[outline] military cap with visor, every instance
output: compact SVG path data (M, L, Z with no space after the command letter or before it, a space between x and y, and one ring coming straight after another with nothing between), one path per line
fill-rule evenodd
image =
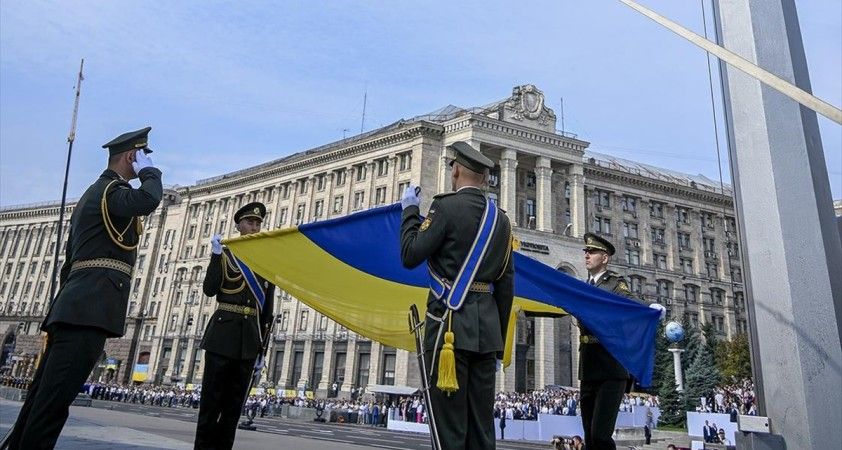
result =
M148 146L148 134L152 127L146 127L139 130L128 132L120 135L102 146L102 148L108 148L110 156L133 150L143 149L145 153L152 153L152 151Z
M613 255L615 252L615 247L607 240L596 234L588 232L584 234L585 248L582 249L585 251L597 250L606 252L609 255Z
M457 141L449 146L456 154L455 159L450 162L451 168L454 162L459 164L472 171L478 173L483 173L494 168L494 164L492 160L485 156L478 150L473 147L469 144L463 141Z
M235 213L234 218L234 222L238 223L242 220L248 218L256 218L262 221L266 215L266 207L263 203L257 202L253 202L247 204L242 207Z

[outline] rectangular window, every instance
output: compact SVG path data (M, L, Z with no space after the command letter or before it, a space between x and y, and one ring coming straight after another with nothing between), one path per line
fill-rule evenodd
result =
M288 199L290 195L290 183L285 183L280 186L280 190L282 199Z
M402 171L410 170L412 163L412 152L406 152L398 155L399 163L399 170Z
M394 385L395 381L396 354L392 353L385 353L383 356L383 369L381 384L388 385Z
M322 314L319 319L319 331L323 331L327 330L328 326L328 317Z
M624 212L628 212L633 213L637 211L637 199L632 197L623 196L621 200L622 208Z
M528 217L526 218L533 217L533 219L536 214L535 205L535 200L533 199L526 199L525 206L525 215Z
M292 375L291 379L289 380L290 386L287 387L295 387L300 379L303 368L303 361L304 351L295 351L293 356Z
M713 238L704 237L703 240L703 247L705 252L715 253L716 250L715 245L715 239Z
M323 370L324 356L324 352L320 351L313 354L313 359L309 381L309 385L311 389L317 386L320 382L322 378Z
M708 278L718 278L718 265L714 262L707 261L706 263L705 261L705 266L706 274Z
M689 224L690 222L689 209L682 207L675 207L675 214L676 222L682 224Z
M596 202L597 206L604 208L610 208L611 204L610 203L610 193L606 191L596 190Z
M703 212L701 215L702 227L709 230L715 230L715 214L707 212Z
M690 242L691 238L689 233L681 232L677 232L677 236L679 248L681 250L692 250Z
M356 166L355 165L356 181L359 182L363 181L366 179L367 175L367 165L365 164L361 164Z
M603 234L607 235L611 235L611 220L607 218L599 217L594 217L592 227L592 231Z
M282 331L286 331L288 330L289 320L289 312L288 310L284 310L281 317L280 326L280 330Z
M317 218L321 218L323 214L324 206L324 200L317 200L314 205L314 217Z
M657 253L653 253L653 260L656 266L660 269L666 270L667 268L667 259L666 255Z
M362 209L364 202L364 191L357 191L354 195L354 210L357 210Z
M324 190L326 186L326 176L324 175L319 175L316 177L316 181L317 191L319 191L320 192Z
M640 254L639 250L628 248L625 251L627 264L634 265L640 265Z
M375 195L375 205L381 205L386 203L386 187L384 186L376 188Z
M376 161L377 176L379 177L386 176L388 173L389 164L388 163L388 159L384 158Z
M288 208L282 208L279 213L278 218L278 227L281 227L286 224L287 220L288 210Z
M341 213L343 208L343 196L336 196L335 198L334 196L333 212L336 213Z
M309 311L307 310L302 310L301 312L300 310L299 324L299 328L298 326L299 331L306 331L307 329L308 323Z
M192 248L193 247L189 246L185 248L183 259L188 259L191 257L192 253Z
M650 212L650 217L654 218L663 219L664 217L664 212L665 206L663 203L652 201L651 200L649 204Z
M535 173L530 171L526 173L526 186L529 188L534 188L536 185L536 177Z
M693 274L693 260L689 258L680 258L680 263L682 268L682 272L686 274Z
M345 379L345 374L346 358L347 354L344 352L336 352L334 359L334 372L333 381L339 384L344 383Z
M297 185L297 191L298 195L305 194L307 193L308 187L308 181L305 177L305 179L302 179L298 180Z
M211 232L211 225L210 223L206 223L203 227L203 236L205 237L209 237Z
M295 225L300 225L304 220L305 206L306 205L302 203L297 206L296 215Z
M347 170L345 169L340 169L335 172L336 182L336 186L342 186L346 183L347 175Z
M370 357L370 353L360 353L358 356L357 384L359 386L367 386L369 383Z
M665 229L661 228L657 228L653 227L651 230L651 236L653 243L662 245L665 244Z
M188 238L188 239L192 239L195 237L196 233L196 225L192 225L189 227Z
M638 239L638 224L629 222L623 222L623 235L627 238Z

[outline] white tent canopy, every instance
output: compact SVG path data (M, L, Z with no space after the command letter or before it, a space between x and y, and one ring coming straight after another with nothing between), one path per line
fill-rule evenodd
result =
M418 388L406 386L381 385L375 384L370 384L366 386L366 391L370 393L381 393L399 395L415 395L419 390Z

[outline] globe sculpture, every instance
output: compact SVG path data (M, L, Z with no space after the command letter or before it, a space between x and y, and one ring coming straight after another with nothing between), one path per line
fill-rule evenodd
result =
M681 341L684 337L684 331L683 326L679 323L675 321L671 321L665 325L665 335L668 341L675 343Z

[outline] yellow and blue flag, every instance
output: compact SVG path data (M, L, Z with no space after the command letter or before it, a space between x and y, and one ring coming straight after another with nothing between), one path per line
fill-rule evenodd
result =
M389 346L414 351L415 342L407 327L407 316L410 305L415 304L423 316L426 306L429 279L425 263L411 270L402 267L400 255L401 204L393 204L334 219L239 237L225 242L235 255L255 272L307 305L356 333ZM506 346L505 364L510 362L515 316L519 312L540 315L573 315L598 337L601 344L644 386L651 384L659 312L630 300L589 285L519 253L514 253L515 279L515 297Z

